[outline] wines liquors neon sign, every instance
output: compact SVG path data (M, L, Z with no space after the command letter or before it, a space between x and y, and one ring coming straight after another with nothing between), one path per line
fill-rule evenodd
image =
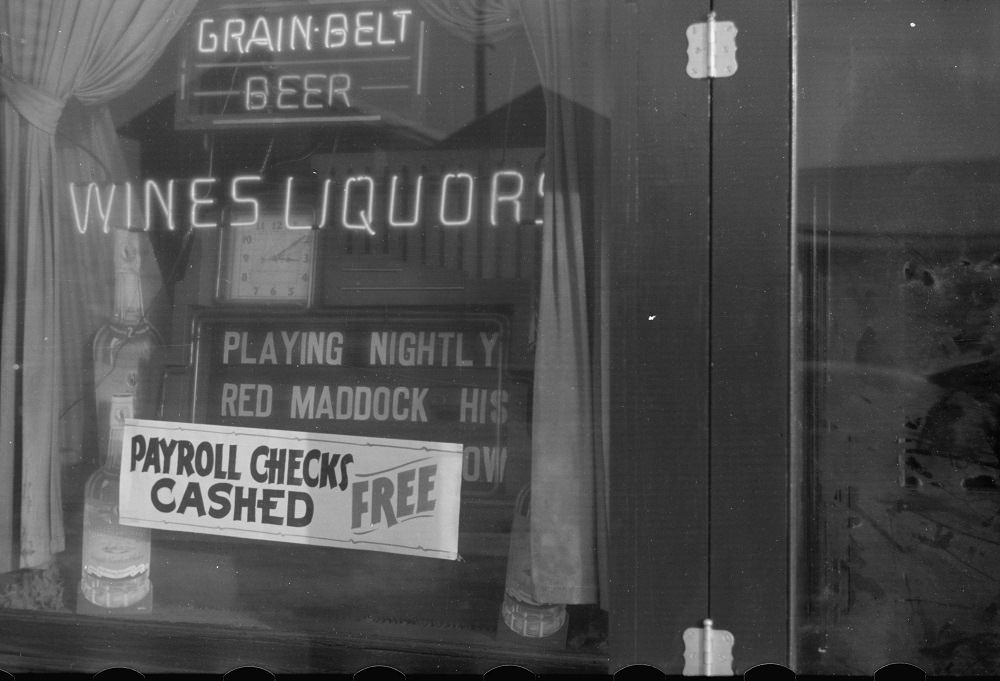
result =
M482 154L462 152L426 152L401 156L380 165L371 165L371 156L361 154L314 158L314 165L323 167L313 175L270 178L255 174L138 180L118 184L70 183L67 188L73 226L81 235L95 229L106 233L119 226L135 231L244 227L256 224L264 210L282 215L287 230L342 229L375 235L382 230L409 230L434 226L455 229L476 225L494 228L540 223L545 178L538 149L507 150L502 160L482 158Z

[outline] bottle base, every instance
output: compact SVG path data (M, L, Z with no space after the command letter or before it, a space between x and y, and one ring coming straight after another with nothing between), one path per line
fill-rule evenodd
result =
M566 621L566 612L565 605L559 604L547 604L543 605L525 602L507 593L502 604L502 613L504 621L511 630L524 637L533 638L544 638L552 635L562 629Z
M520 647L526 647L550 650L564 650L567 644L568 636L568 617L564 619L561 626L553 632L550 627L545 627L548 635L540 637L526 636L512 629L510 625L510 611L504 614L502 606L497 614L497 621L495 638L498 641ZM518 626L516 620L514 626Z
M76 609L77 614L101 616L132 617L142 617L151 615L153 611L153 585L150 581L148 592L139 600L129 606L112 608L104 607L90 602L84 595L83 590L78 587Z

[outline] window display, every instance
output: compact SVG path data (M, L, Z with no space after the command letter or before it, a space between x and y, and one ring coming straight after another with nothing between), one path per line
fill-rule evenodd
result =
M552 154L577 147L575 128L553 147L550 129L554 92L575 98L573 79L543 89L553 75L533 56L562 30L559 17L517 3L353 2L102 1L93 3L13 2L3 9L3 71L6 181L2 439L13 445L0 456L0 557L7 590L18 591L17 574L49 574L59 592L43 603L9 599L11 609L38 607L99 629L127 619L154 637L163 625L222 626L261 635L355 637L489 651L484 657L559 654L581 668L602 665L607 619L601 612L594 516L603 512L594 473L589 359L592 273L584 270L583 225L593 223L591 183L607 170L585 137L579 160L550 169ZM602 112L589 107L569 114L600 131ZM544 236L547 224L571 236Z

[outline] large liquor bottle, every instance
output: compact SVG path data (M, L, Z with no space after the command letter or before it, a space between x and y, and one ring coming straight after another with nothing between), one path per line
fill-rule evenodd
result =
M133 415L133 395L113 395L110 402L107 447L102 465L88 480L85 488L83 542L80 593L90 603L107 609L128 608L151 611L151 598L147 599L151 592L150 573L151 542L149 529L122 525L119 521L119 490L124 421Z
M131 394L135 396L135 412L139 418L155 417L155 402L159 397L158 350L162 344L159 334L145 319L140 273L139 235L123 230L115 230L114 235L114 305L112 318L95 334L93 345L93 364L98 427L97 442L101 445L107 442L108 413L112 395Z

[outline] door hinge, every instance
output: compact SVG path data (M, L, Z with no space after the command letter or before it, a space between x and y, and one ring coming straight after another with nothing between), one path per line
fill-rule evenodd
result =
M701 628L692 627L685 630L683 636L685 665L682 672L683 676L733 676L733 657L734 635L728 631L714 629L712 619L705 619Z
M707 21L690 25L687 29L688 47L687 51L688 57L687 72L690 77L696 79L729 77L736 73L738 66L736 59L736 36L739 30L732 21L717 21L715 12L710 12Z

